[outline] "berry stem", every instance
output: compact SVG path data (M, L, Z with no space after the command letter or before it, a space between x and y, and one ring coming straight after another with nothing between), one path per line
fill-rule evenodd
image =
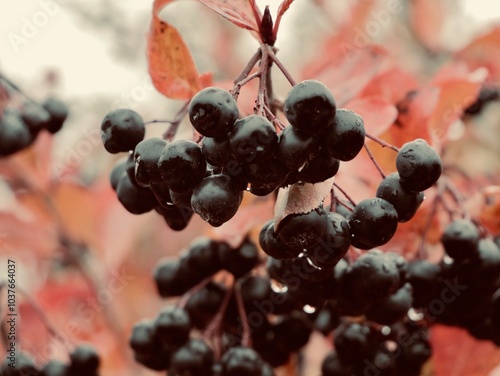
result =
M379 144L383 147L385 147L397 152L399 152L399 148L395 147L394 145L390 144L383 140L375 136L374 136L367 134L366 133L366 137L374 141Z
M268 71L270 70L269 59L269 50L267 46L261 46L262 55L259 72L259 83L258 94L256 104L256 112L264 117L266 113L265 108L268 105L268 94L267 90L268 84Z
M214 275L210 275L194 286L182 295L182 297L177 301L176 305L181 308L185 307L190 298L202 289L212 280L213 276Z
M334 191L333 186L332 189L330 191L330 197L331 201L330 206L330 211L332 212L336 212L336 208L337 200Z
M375 167L376 167L382 178L383 179L385 179L386 176L381 167L376 160L373 154L369 148L366 143L363 144L364 148L368 154L368 155Z
M296 86L296 82L293 78L290 73L283 64L278 58L274 52L275 51L269 51L269 56L272 61L273 61L283 74L292 86Z
M356 206L356 204L352 198L346 193L346 191L341 188L337 183L333 183L334 187L338 189L345 197L353 206Z
M169 128L164 132L163 139L170 141L174 138L180 125L180 124L186 115L188 111L190 102L190 100L187 100L178 112L175 117L170 123L170 124Z
M420 259L426 259L428 255L425 248L427 236L432 226L432 221L437 212L438 205L441 199L439 198L442 196L444 189L444 185L440 184L436 193L436 194L431 203L431 208L425 226L422 236L421 243L418 252Z
M234 285L234 290L236 302L237 304L238 312L240 316L243 328L242 343L243 346L251 347L250 327L249 326L247 314L244 305L241 293L241 286L237 281Z
M251 79L248 79L250 73L262 56L262 48L259 48L256 53L252 56L241 72L234 81L234 87L230 91L231 94L236 101L238 97L240 92L241 87L248 83L252 79L259 76L258 72Z
M348 205L341 200L337 199L337 203L342 205L343 206L348 210L352 212L353 210L353 208Z

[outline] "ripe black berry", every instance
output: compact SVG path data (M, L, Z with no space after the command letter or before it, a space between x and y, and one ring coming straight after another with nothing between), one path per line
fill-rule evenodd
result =
M254 243L246 238L238 248L232 249L223 243L219 249L219 255L224 269L230 272L237 278L246 274L252 270L260 261L258 249Z
M139 215L150 211L158 205L158 203L150 190L146 188L140 188L133 184L127 173L123 173L116 188L117 198L126 210L133 214Z
M29 146L34 139L29 129L22 120L20 114L17 110L5 109L0 120L0 156L9 156Z
M295 170L302 166L308 159L310 154L318 147L316 139L310 135L302 133L292 126L287 127L280 133L278 147L279 157L289 170Z
M275 151L278 141L278 137L274 127L268 119L258 115L251 115L238 120L234 125L234 127L229 136L230 146L232 152L237 160L243 163L259 163L267 159Z
M417 139L403 145L398 154L396 160L396 167L399 173L402 186L409 191L416 192L424 191L433 185L440 177L442 170L442 163L440 158L434 149L430 147L426 141L422 139Z
M178 348L185 344L188 341L191 328L191 323L187 311L182 308L175 306L165 306L160 312L154 323L154 329L158 338L163 342L164 346L171 348Z
M229 176L222 174L217 174L205 178L194 188L191 200L191 204L193 211L210 224L215 227L221 226L235 215L239 207L243 197L243 192L237 186Z
M334 121L336 109L336 103L330 91L325 85L318 81L314 80L305 80L294 86L285 99L285 115L292 126L307 134L316 135L328 127Z
M193 376L203 376L210 375L214 360L214 352L203 340L194 338L189 340L186 344L174 353L172 357L168 375L175 376L182 376L186 375Z
M263 361L259 354L252 349L247 347L232 347L225 352L221 359L222 370L221 371L221 376L261 376L261 372L263 364Z
M340 166L339 160L335 158L331 152L331 150L325 147L321 147L305 164L297 175L298 180L312 184L324 181L336 175Z
M42 129L46 128L51 118L50 113L44 109L42 105L30 101L24 104L21 113L21 117L23 121L29 128L32 134L36 134Z
M270 221L265 224L261 230L259 237L259 243L265 253L272 257L280 260L293 258L298 257L302 250L292 248L285 244L274 230L274 221Z
M195 142L186 140L176 140L166 145L162 152L158 162L158 165L161 175L171 190L175 192L181 192L193 189L205 176L206 168L206 162L203 156L200 148Z
M69 365L66 364L59 361L54 360L50 360L44 367L41 372L39 376L67 376L69 372Z
M352 367L341 362L339 357L336 351L332 350L326 356L322 363L321 370L321 376L352 376Z
M95 373L99 367L100 361L99 357L96 351L92 346L88 345L78 345L70 354L70 370L82 375L91 375Z
M129 345L135 352L143 354L156 352L155 351L162 346L156 334L154 321L149 319L144 319L134 324L131 335L129 339Z
M19 376L32 375L36 376L40 374L40 372L36 366L34 360L29 356L23 352L18 352L15 356L14 360L6 358L0 368L0 374L3 376ZM14 364L12 367L12 362Z
M478 243L480 238L480 234L475 224L468 220L460 219L452 222L447 225L442 235L441 240L447 254L454 259L461 261L477 257L478 247Z
M398 218L397 212L393 205L383 199L377 198L366 199L358 203L354 208L351 218L349 222L353 239L370 248L376 247L387 243L393 236L397 228ZM353 245L355 245L353 240Z
M186 286L182 277L183 272L180 261L176 259L166 259L164 260L160 260L153 271L153 275L156 285L158 294L164 298L181 295L188 290L189 286Z
M403 187L400 181L399 174L396 172L391 174L381 181L377 189L376 196L387 201L393 205L397 212L399 222L406 222L412 218L423 201L425 195L421 192L415 193L407 190Z
M186 228L193 214L192 210L185 208L181 208L174 205L163 206L159 205L154 208L164 219L166 223L172 230L176 231L180 231Z
M163 150L166 145L166 141L160 138L154 137L142 141L138 143L134 150L135 170L135 179L138 184L143 187L149 187L151 183L161 183L163 180L160 174L158 166L158 162Z
M357 364L359 359L367 358L370 359L376 350L376 346L370 339L371 331L368 326L358 323L343 322L334 332L334 341L335 349L341 362L348 364Z
M69 110L66 104L60 100L52 97L48 97L42 104L43 108L50 114L50 120L46 125L46 129L53 134L59 131L62 127L65 121L68 116Z
M333 125L323 134L321 142L322 146L330 150L333 157L342 161L347 161L351 160L357 155L364 145L365 135L364 122L360 115L357 114L352 111L343 109L338 109L335 118Z
M138 143L143 140L145 133L145 125L140 115L134 111L129 109L117 109L107 114L104 118L101 124L101 136L105 149L110 153L115 153L133 150Z
M328 220L327 213L323 208L319 207L305 214L295 214L289 215L280 222L277 229L277 233L282 241L287 245L293 248L298 249L311 248L318 244L320 240L325 236L328 225Z
M201 134L208 137L221 137L231 130L238 116L238 110L236 102L229 92L223 89L214 87L210 87L202 90L192 98L189 108L189 118L194 128Z
M233 158L229 145L229 140L226 136L218 138L204 137L201 146L203 155L207 162L214 166L222 167Z
M383 325L390 325L404 318L409 310L412 306L413 299L412 296L412 286L408 283L392 294L376 304L373 305L367 313L366 316L369 320L376 322Z

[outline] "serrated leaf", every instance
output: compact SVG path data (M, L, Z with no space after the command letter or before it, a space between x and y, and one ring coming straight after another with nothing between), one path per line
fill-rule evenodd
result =
M374 96L370 97L358 98L348 102L345 106L346 109L353 111L359 114L363 119L366 132L372 135L377 136L383 133L390 128L396 119L398 114L396 107L383 98Z
M259 22L261 17L260 13L255 13L257 9L254 1L248 0L196 0L198 1L239 27L257 32L259 29L256 17L259 16Z
M323 182L314 184L306 183L296 184L283 188L279 190L274 210L275 220L275 228L277 228L280 222L289 215L307 213L317 208L324 200L330 192L335 178L333 177Z
M166 96L173 99L188 99L202 88L200 77L190 52L183 40L179 32L171 25L161 20L158 15L159 11L174 0L155 0L153 7L153 12L147 47L149 71L152 81L157 90Z

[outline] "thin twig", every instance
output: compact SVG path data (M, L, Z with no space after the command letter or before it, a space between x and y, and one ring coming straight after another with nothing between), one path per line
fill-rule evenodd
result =
M353 206L356 206L356 203L354 201L337 183L333 183L334 187L338 189L345 197Z
M241 72L234 81L234 87L230 91L231 94L236 101L238 97L240 92L241 87L250 81L251 79L246 80L249 74L254 67L261 58L262 54L262 50L263 49L259 48L256 53L252 56Z
M376 160L370 149L368 147L366 143L363 144L364 148L368 154L372 162L375 166L379 172L383 180L384 178L385 180L386 176L382 169Z
M241 286L237 281L234 285L235 295L238 311L242 324L243 328L242 341L243 346L251 347L251 334L246 311L242 297L241 292Z
M177 302L176 305L181 308L184 308L187 303L191 297L192 297L201 290L212 280L213 276L212 274L201 281L190 289L185 293L182 296Z
M275 54L274 51L269 51L269 56L271 59L276 65L280 70L292 86L296 86L296 82L293 78L290 73L278 58Z
M397 152L399 152L400 149L393 145L388 143L385 141L375 136L374 136L367 134L366 133L366 137L374 141L379 144L383 147L385 147Z

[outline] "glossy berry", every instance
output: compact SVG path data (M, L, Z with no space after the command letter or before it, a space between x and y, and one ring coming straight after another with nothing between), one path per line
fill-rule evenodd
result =
M294 311L283 317L275 325L274 330L277 342L278 342L290 352L298 351L308 343L313 327L312 323L304 312L298 311Z
M241 287L240 289L243 302L247 310L254 310L255 308L254 304L257 302L262 302L268 300L272 294L271 283L270 279L268 277L258 276L246 276L240 281Z
M222 370L221 371L221 376L261 376L261 372L263 364L263 361L260 355L254 350L250 348L237 346L239 347L232 347L225 352L221 359Z
M218 138L204 137L202 141L201 146L202 153L206 161L212 165L218 167L222 167L233 158L230 148L229 144L229 140L226 136Z
M352 111L344 109L338 109L336 113L335 120L333 124L325 133L322 137L321 145L329 150L330 150L333 157L342 161L350 161L358 154L363 147L365 138L364 122L361 116Z
M5 109L0 119L0 156L9 156L29 146L34 139L29 129L22 120L19 112L16 110Z
M243 192L237 186L229 176L221 174L216 174L205 178L194 188L191 200L191 205L194 212L211 225L215 227L221 226L235 215L239 207L243 197Z
M421 192L415 193L407 190L403 187L400 181L399 174L396 172L389 175L381 181L377 189L376 196L387 201L393 205L397 212L399 222L406 222L412 218L423 201L425 195Z
M181 267L181 262L177 259L163 259L165 260L160 260L154 269L153 276L157 289L158 294L164 298L181 295L190 288L184 282L182 275L184 271Z
M173 201L170 195L170 190L168 186L164 180L158 182L150 182L149 187L150 190L155 197L158 203L163 207L168 209L174 205Z
M324 181L336 175L340 166L339 160L334 157L330 150L325 147L322 147L315 152L312 156L305 164L296 177L301 181L313 184Z
M274 221L271 220L265 224L261 230L259 237L259 243L264 252L268 255L281 260L294 258L299 256L302 251L301 249L292 248L285 244L274 230Z
M431 263L425 260L418 260L408 263L408 270L406 275L407 281L411 284L413 292L413 307L426 307L432 299L438 285L441 272L441 268L439 264Z
M125 173L126 163L128 157L123 157L116 161L111 171L110 176L110 184L114 191L116 191L119 182L121 177Z
M274 127L268 119L258 115L250 115L235 122L234 127L229 136L230 147L233 154L237 160L243 163L259 163L271 156L277 145L278 141L278 136Z
M291 125L300 131L312 135L318 135L330 125L334 121L336 109L336 103L329 89L321 82L314 80L305 80L294 86L288 94L285 100L285 115Z
M377 247L386 243L393 237L396 231L398 222L398 217L397 212L393 205L385 200L378 198L370 198L359 202L354 208L349 222L351 231L353 238L369 248Z
M342 274L340 290L354 300L374 302L384 299L396 291L400 284L400 273L394 258L377 250L371 250L360 257Z
M186 344L174 353L172 357L168 375L175 376L182 376L186 375L193 376L203 376L210 375L214 360L214 352L203 340L194 338L189 340Z
M210 87L202 90L193 97L189 106L189 118L194 128L201 134L208 137L222 137L231 130L238 116L238 110L236 102L229 92L223 89L214 87Z
M140 115L134 111L129 109L117 109L107 114L102 121L101 126L101 136L105 149L110 153L116 154L115 153L133 150L138 143L143 140L145 133L145 125Z
M195 278L194 285L205 278L217 272L223 268L223 264L220 258L219 249L225 244L223 243L216 242L208 238L203 237L194 240L189 246L188 250L181 255L181 267L188 271L190 275L190 279Z
M441 241L446 252L452 258L460 261L477 257L478 249L478 243L480 239L480 234L476 225L469 220L461 219L452 222L447 225L441 237Z
M200 148L195 142L186 140L176 140L166 145L162 152L158 162L158 165L161 175L171 190L175 192L181 192L192 189L202 180L205 175L206 169L206 162L203 156Z
M92 346L88 345L78 345L70 354L70 370L82 375L91 375L95 373L99 367L100 363L100 359L96 351Z
M207 285L192 295L184 308L188 311L193 326L199 329L204 329L211 322L218 311L222 303L227 290L225 286L214 282L209 282Z
M298 249L311 248L318 244L320 239L325 236L328 226L328 220L327 213L323 208L319 207L305 214L291 214L284 218L279 224L277 229L277 233L281 240L287 245L293 248Z
M151 183L162 183L163 181L158 168L158 162L163 150L166 145L166 141L158 137L154 137L142 141L138 143L134 150L135 170L135 179L138 184L143 187L149 187Z
M403 145L399 151L396 160L396 167L400 177L401 184L408 190L414 192L418 192L423 191L431 187L440 177L442 170L442 163L440 158L434 149L430 147L428 143L422 139L417 139Z
M283 129L279 136L278 149L279 157L288 169L295 170L302 166L308 160L311 153L318 147L316 139L313 136L302 133L295 128L290 126Z
M328 219L327 230L324 236L315 247L307 249L306 254L313 264L319 267L334 267L347 252L351 244L350 239L351 239L348 221L341 214L329 212L328 215Z
M62 101L54 97L50 97L43 101L42 105L45 110L50 114L50 119L45 126L48 131L53 134L59 131L62 127L69 114L69 110L66 104Z
M167 348L178 348L185 344L188 341L191 328L191 323L187 311L182 308L175 306L165 306L160 312L154 323L154 329L157 336Z

